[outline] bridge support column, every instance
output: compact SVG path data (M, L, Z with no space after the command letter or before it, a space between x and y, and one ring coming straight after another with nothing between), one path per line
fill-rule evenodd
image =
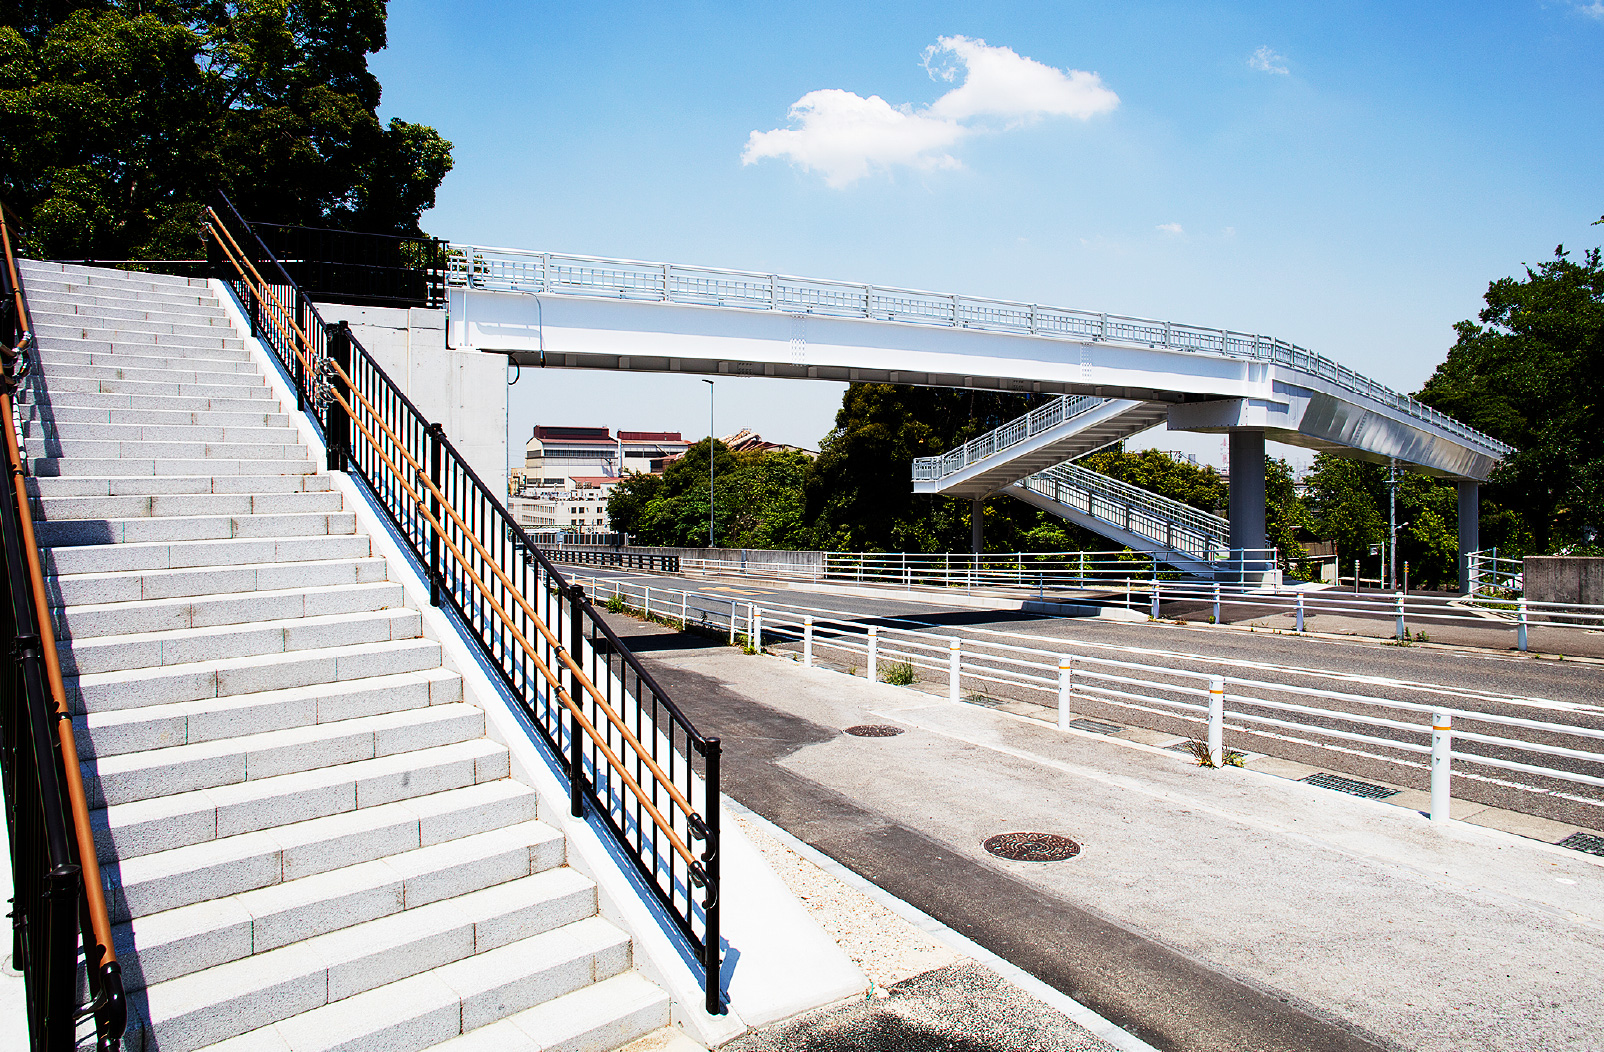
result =
M1479 549L1479 485L1476 481L1462 480L1457 483L1458 501L1459 563L1459 590L1461 594L1468 594L1472 587L1469 554Z
M984 501L981 497L971 500L971 530L972 552L978 555L983 552L984 538L984 524L983 513Z
M1265 434L1258 430L1234 430L1229 433L1229 540L1235 565L1233 574L1244 586L1261 584L1266 571L1272 569L1262 551L1267 548L1266 529Z

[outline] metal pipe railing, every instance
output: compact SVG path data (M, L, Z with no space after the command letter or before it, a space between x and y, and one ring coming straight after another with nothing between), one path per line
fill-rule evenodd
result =
M431 583L432 598L448 606L525 712L568 778L571 809L576 818L591 812L626 853L703 963L708 1011L721 1013L719 739L702 735L599 616L581 589L562 577L438 427L429 423L344 326L328 326L225 197L206 212L205 234L257 329L291 377L327 445L330 470L345 470L359 481L390 520Z
M1084 342L1107 342L1269 362L1316 377L1447 432L1498 459L1513 451L1512 447L1323 356L1275 338L1229 330L1019 302L735 270L452 243L448 249L448 285L482 290L606 297L870 319L882 321L1009 332Z
M97 1047L106 1052L118 1046L126 1028L127 1007L109 921L102 878L26 485L26 466L14 421L13 392L33 347L26 297L15 257L11 226L0 206L0 246L5 253L0 292L6 301L5 367L0 379L0 416L4 423L4 457L11 484L0 501L0 528L5 550L5 618L14 658L3 680L4 702L0 704L0 749L16 893L13 900L13 958L24 973L30 1038L33 1049L65 1052L75 1046L77 1018L94 1017ZM79 1008L77 975L80 946L86 970L89 1003Z

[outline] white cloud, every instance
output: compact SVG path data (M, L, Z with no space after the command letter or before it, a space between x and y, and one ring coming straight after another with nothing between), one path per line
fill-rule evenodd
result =
M1118 95L1104 86L1097 73L1075 70L1064 71L1021 56L1008 47L987 45L984 41L960 36L942 37L923 53L923 63L932 76L949 81L955 79L958 64L965 70L963 83L937 100L929 109L930 114L960 120L986 116L1016 123L1036 120L1044 116L1066 116L1085 119L1113 110L1119 103Z
M1260 46L1247 61L1249 67L1257 71L1275 74L1285 75L1289 74L1289 69L1286 65L1286 59L1267 46Z
M1174 236L1179 236L1184 234L1184 230L1181 224L1173 222L1158 225L1156 229L1166 234Z
M1593 0L1589 3L1578 3L1577 6L1579 11L1594 18L1604 21L1604 0Z
M1051 116L1068 116L1084 120L1116 108L1120 100L1095 73L1057 69L977 39L955 36L941 38L923 53L923 62L933 79L962 82L927 107L893 106L878 96L863 97L840 88L810 91L789 108L791 127L751 133L741 156L744 165L768 158L787 159L803 168L820 173L830 187L844 188L874 171L902 166L929 170L962 166L947 150L993 121L1010 128Z
M822 173L828 185L839 189L861 178L874 169L900 164L929 169L958 167L958 161L943 151L957 142L967 131L957 122L897 109L878 96L862 97L841 89L822 89L806 94L789 109L793 127L751 133L741 159L747 165L765 158L788 158L798 165Z

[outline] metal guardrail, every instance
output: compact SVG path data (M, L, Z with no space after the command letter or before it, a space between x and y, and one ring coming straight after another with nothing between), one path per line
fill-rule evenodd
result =
M543 545L539 548L552 562L582 565L625 568L655 572L680 573L681 561L679 556L649 554L633 552L598 550L579 550L560 547L547 547Z
M1127 532L1149 540L1167 550L1212 563L1231 558L1228 520L1071 463L1064 463L1021 480L1018 485L1062 505L1076 509Z
M998 453L1007 450L1072 418L1102 405L1107 399L1096 396L1062 396L947 453L934 457L916 458L913 463L913 481L937 481Z
M1084 342L1088 340L1269 362L1306 373L1445 431L1500 458L1513 448L1432 408L1317 354L1280 339L1223 329L1010 301L744 271L451 243L449 250L447 284L484 290L616 298L799 313L1024 334Z
M6 305L0 323L5 366L0 375L0 420L4 427L5 469L10 482L0 500L0 540L5 568L0 575L0 635L10 650L0 681L0 771L12 857L12 965L23 973L30 1048L36 1052L66 1052L75 1048L78 1020L93 1017L97 1049L107 1052L119 1047L127 1022L127 1009L120 967L116 959L95 842L25 481L26 468L14 421L13 394L33 344L25 293L15 261L11 227L0 205L0 243L5 255L0 271L0 297ZM80 1003L79 961L85 965L87 1003Z
M250 221L251 228L296 283L310 298L356 305L442 307L445 300L446 242L436 238L395 236L258 221Z
M1496 548L1473 551L1467 555L1469 566L1470 590L1472 594L1506 593L1509 597L1523 593L1524 560L1498 556Z
M429 423L343 324L328 325L224 196L204 216L204 233L231 271L233 286L254 328L283 365L326 444L329 470L346 470L373 496L431 583L431 601L450 607L481 654L522 708L544 745L565 768L573 816L596 815L703 964L707 1011L721 1014L720 740L702 735L598 614L581 588L566 581L454 447L438 424Z
M1318 674L1334 687L1270 681L1252 674L1222 675L1137 661L1128 646L1056 637L1053 651L1025 644L1040 640L1007 630L967 628L963 637L908 623L904 616L866 619L798 605L747 602L627 579L592 579L595 595L615 597L637 612L720 635L759 652L768 644L793 644L803 665L818 664L821 652L832 651L873 680L892 663L903 663L942 684L950 701L1000 687L1039 696L1058 708L1060 730L1086 705L1105 706L1141 726L1176 721L1198 728L1198 742L1215 767L1228 763L1227 730L1258 751L1297 753L1307 747L1330 749L1335 755L1391 764L1427 782L1432 792L1430 815L1436 822L1448 819L1453 776L1599 806L1604 798L1567 795L1567 787L1604 788L1604 753L1559 743L1604 743L1604 729L1557 722L1554 718L1575 710L1569 703L1476 694L1479 699L1552 716L1542 720L1465 708L1465 692L1408 681L1388 682L1389 691L1428 699L1416 702L1343 688L1367 680L1335 673L1291 672L1303 678ZM1443 695L1453 695L1461 704L1443 705Z

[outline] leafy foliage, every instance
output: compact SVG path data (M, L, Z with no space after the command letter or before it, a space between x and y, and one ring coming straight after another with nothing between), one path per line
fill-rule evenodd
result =
M717 547L796 549L806 547L809 532L803 519L802 487L810 461L806 455L797 451L733 452L718 442L713 449L715 526ZM634 535L641 543L679 547L702 547L708 544L709 516L708 441L704 439L667 467L663 475L633 474L625 477L609 500L608 510L614 528Z
M3 0L0 30L0 195L29 222L29 253L56 258L182 259L198 254L196 212L212 190L221 186L248 217L384 233L417 234L419 216L451 167L450 145L429 127L376 117L381 87L367 68L367 55L385 47L384 0L172 0L166 3Z
M1506 278L1490 283L1478 322L1460 322L1457 343L1418 395L1421 400L1518 448L1497 471L1484 491L1484 544L1495 543L1512 552L1542 553L1570 543L1593 544L1604 521L1604 389L1604 270L1596 247L1575 262L1560 245L1553 259L1526 270L1524 279Z

